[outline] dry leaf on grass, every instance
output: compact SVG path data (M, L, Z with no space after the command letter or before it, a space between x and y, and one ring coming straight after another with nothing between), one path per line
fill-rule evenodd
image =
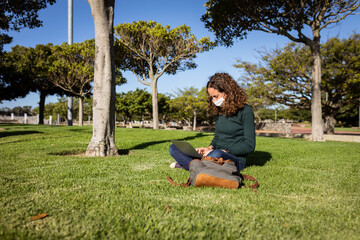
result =
M45 218L46 216L47 218L47 214L45 213L41 214L40 214L31 218L32 222L33 221Z

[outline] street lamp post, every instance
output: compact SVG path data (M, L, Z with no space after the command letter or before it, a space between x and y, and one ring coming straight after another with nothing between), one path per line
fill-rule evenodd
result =
M73 41L73 0L68 0L68 44L71 45ZM73 99L72 97L68 97L68 108L67 110L68 126L72 126L73 124L73 115L72 117L73 109Z

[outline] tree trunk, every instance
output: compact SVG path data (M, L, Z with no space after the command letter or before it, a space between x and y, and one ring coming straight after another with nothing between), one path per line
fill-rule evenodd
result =
M312 124L312 134L311 141L324 141L323 136L322 108L321 107L321 67L320 44L320 31L314 31L314 39L313 43L311 47L313 64L312 75L312 87L311 91L312 95L311 102Z
M197 112L195 111L193 111L194 115L193 122L193 131L196 131L196 126L197 116Z
M261 123L261 119L257 112L255 112L254 115L258 120L259 123Z
M325 116L325 122L324 133L329 134L334 134L335 132L335 127L336 121L335 116L329 115L330 116Z
M86 152L86 155L91 156L109 156L118 154L118 150L115 144L115 85L114 68L113 45L113 29L114 7L114 0L88 0L89 5L90 5L95 25L95 56L94 79L93 102L93 135Z
M152 80L151 89L152 87L152 105L153 123L153 129L159 129L159 123L158 106L158 97L157 84L157 80Z
M40 91L40 95L39 110L39 125L43 125L44 123L44 116L45 106L45 102L47 94L46 94L42 91Z
M79 97L79 121L78 125L81 126L83 126L83 97Z
M166 129L167 122L166 121L166 117L164 114L162 119L163 123L163 128Z

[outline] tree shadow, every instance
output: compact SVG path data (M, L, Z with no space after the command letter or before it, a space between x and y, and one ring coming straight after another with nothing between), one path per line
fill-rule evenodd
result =
M33 134L37 134L41 133L41 134L44 132L34 131L0 131L0 138L13 136L26 135Z
M133 147L127 150L134 150L143 149L153 145L160 144L168 142L170 142L170 140L161 140L162 141L154 141L143 143L140 144ZM198 133L194 136L188 137L177 139L171 139L171 140L184 141L192 140L194 139L204 137L209 135L207 135L202 133Z
M129 153L129 149L118 149L118 155L128 155Z
M68 131L75 132L91 132L91 130L83 128L77 128L75 129L71 129Z
M267 162L271 160L272 156L269 152L258 151L254 151L256 152L251 153L246 156L247 161L246 162L246 167L255 166L264 166Z

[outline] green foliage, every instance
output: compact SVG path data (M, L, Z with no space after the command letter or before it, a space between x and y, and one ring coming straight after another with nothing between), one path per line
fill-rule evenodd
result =
M322 90L328 94L323 97L324 115L327 116L339 117L349 116L347 121L351 122L359 116L358 110L360 98L360 34L355 34L346 39L331 38L322 47L323 54L322 58L323 68L322 77L325 81L322 81Z
M158 95L158 102L159 114L159 118L162 119L163 123L166 123L167 120L169 120L169 118L171 115L172 114L170 104L170 97L168 94L164 94L160 93Z
M115 32L118 38L116 45L120 45L115 48L118 61L124 68L132 71L142 77L144 73L146 78L142 80L145 85L147 77L153 80L152 76L160 77L163 73L174 74L178 71L195 68L196 64L192 61L198 53L210 50L215 45L207 38L203 38L198 41L194 35L190 31L190 27L184 25L170 29L169 25L164 26L153 21L138 21L138 22L118 24L115 28ZM123 59L119 59L122 55Z
M61 121L65 121L67 118L68 103L68 99L65 97L60 97L56 103L49 103L45 105L44 111L44 115L47 117L52 116L53 119L57 119L57 115L59 114L61 119ZM83 111L86 121L88 117L92 117L92 98L85 98L83 102ZM73 98L73 112L74 116L78 116L79 114L79 99L77 98ZM35 114L39 114L39 109L38 107L33 110L34 115ZM79 120L78 117L77 120Z
M195 124L196 126L196 121L201 120L205 120L206 118L207 96L206 92L206 88L202 88L200 91L196 88L192 87L188 87L190 88L178 89L173 97L170 101L170 106L172 110L172 115L175 119L184 121L190 126Z
M330 24L339 22L347 16L356 12L360 4L357 0L342 1L332 0L325 1L319 0L291 1L281 0L271 1L255 0L251 1L243 0L234 1L230 0L209 0L204 4L208 11L202 16L202 20L207 28L214 32L220 42L228 47L233 44L235 38L245 39L249 32L257 30L282 35L290 39L291 41L300 42L310 46L315 47L314 43L320 40L319 31ZM307 37L306 34L307 26L311 29L315 35Z
M33 63L27 59L31 49L17 45L13 47L11 52L3 53L0 57L1 58L0 65L0 102L4 100L11 100L15 99L19 97L24 97L31 91L35 91L35 87L32 80L32 67Z
M8 116L12 113L16 114L14 115L17 116L22 116L26 113L29 117L30 116L34 115L34 113L32 109L32 106L18 106L11 109L7 107L4 107L0 108L0 115L3 115Z
M285 105L291 108L310 109L311 105L311 71L312 67L310 50L308 47L293 43L289 43L286 47L268 52L262 52L260 65L239 61L234 66L244 70L245 72L241 79L249 97L249 102L256 109L260 107L266 107L267 103L277 103ZM360 34L354 34L348 39L340 40L336 38L329 39L326 43L321 46L322 64L322 80L321 85L323 93L322 98L323 118L326 120L329 115L335 119L341 118L343 122L353 122L357 116L360 93L360 77L359 73L360 51ZM344 119L345 116L350 118Z
M274 103L282 104L291 107L310 109L311 101L311 71L312 67L311 60L311 54L309 48L299 44L291 43L281 49L276 49L270 52L261 52L261 63L258 65L245 62L238 60L234 66L237 68L243 69L245 72L241 79L250 96L253 94L256 100L254 105L256 106L265 107ZM252 106L254 101L251 101L253 97L250 97L250 103Z
M284 119L293 120L297 122L311 122L311 114L310 110L302 109L293 109L287 108L289 109L278 109L276 110L276 114L277 120ZM275 109L270 109L262 108L264 109L260 109L255 112L255 115L262 120L270 119L275 121Z
M49 68L49 76L52 83L61 88L68 93L68 95L76 96L82 98L91 94L92 88L90 84L93 80L94 76L95 45L94 40L87 40L80 43L74 43L70 45L65 43L59 46L53 46L51 57L53 60L51 65Z
M253 31L261 31L284 36L296 43L302 43L309 47L311 52L312 60L311 103L312 121L312 141L323 141L323 127L321 103L321 65L320 46L321 30L334 23L338 23L349 15L355 13L360 5L358 0L341 1L333 0L315 0L295 1L279 0L273 1L255 0L251 1L245 0L234 1L230 0L208 0L205 4L207 11L202 18L206 27L215 33L218 41L227 46L231 46L236 38L242 39L246 37L247 33ZM326 116L325 132L333 133L333 129L335 120L332 116Z
M217 188L185 188L172 186L166 179L167 174L178 182L185 182L189 174L182 169L169 169L169 163L173 161L168 151L170 139L189 140L195 147L207 146L213 137L213 133L204 133L142 129L116 129L116 143L122 154L115 157L87 157L83 156L92 132L92 127L59 127L1 124L0 128L7 129L0 132L0 202L0 239L203 239L359 239L360 187L358 183L360 168L358 157L360 153L359 143L331 142L316 143L297 139L282 139L258 137L256 151L248 156L247 167L243 173L255 176L260 184L257 195L249 189L228 190ZM31 217L47 212L47 218L31 221Z
M0 56L3 49L3 45L11 42L13 38L3 32L11 30L19 31L23 27L33 28L42 26L42 21L38 19L38 12L42 9L46 8L48 4L50 5L54 4L57 0L48 0L26 1L19 1L7 0L0 2L0 27L1 31L0 36Z
M123 116L124 120L130 122L133 120L141 120L143 116L148 116L151 112L151 94L144 90L138 88L134 91L129 91L125 94L124 92L116 94L116 98L115 111L117 116Z
M179 71L196 68L194 60L197 54L211 49L216 45L208 39L210 38L203 38L199 40L190 32L190 28L184 25L171 29L168 25L164 27L160 24L153 21L138 21L138 22L118 24L115 28L115 32L118 37L115 44L115 64L122 69L128 70L133 72L139 82L152 88L152 106L153 128L158 129L159 116L158 107L158 99L157 80L164 74L175 74Z
M49 77L52 83L65 91L68 96L74 96L78 97L79 103L79 123L82 127L83 121L83 102L84 98L90 95L93 88L91 84L94 78L95 45L94 40L86 40L86 41L69 45L66 43L61 44L63 45L53 47L51 56L53 60L52 64L49 68Z
M6 54L8 62L6 63L5 72L0 77L0 93L5 92L4 99L10 100L18 97L27 95L30 92L38 91L40 94L39 108L40 106L40 124L42 124L43 114L46 96L56 94L63 95L64 91L53 84L49 79L49 69L53 63L52 52L52 44L43 45L42 43L33 48L29 47L29 48L18 46L13 47L11 52Z

